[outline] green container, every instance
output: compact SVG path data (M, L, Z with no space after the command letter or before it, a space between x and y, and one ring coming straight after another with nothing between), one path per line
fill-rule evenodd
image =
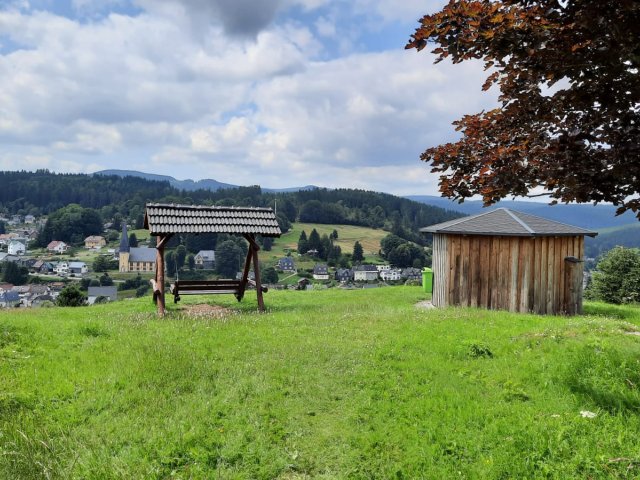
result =
M425 267L422 271L422 283L424 292L429 293L433 293L433 272L431 268Z

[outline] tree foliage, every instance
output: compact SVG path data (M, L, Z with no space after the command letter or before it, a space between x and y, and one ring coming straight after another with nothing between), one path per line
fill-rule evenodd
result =
M127 222L136 229L142 228L144 206L148 202L213 205L243 205L259 207L275 206L277 200L279 224L283 230L289 227L285 220L293 221L304 207L306 217L319 222L361 226L386 229L418 244L425 244L426 238L418 232L421 227L458 218L461 214L387 194L353 189L319 189L282 193L263 192L258 186L219 190L214 192L206 190L184 192L171 187L168 183L129 177L124 178L98 175L56 174L42 170L35 172L0 172L0 209L9 213L28 212L53 216L72 203L95 210L101 217L118 223ZM217 234L176 235L167 243L166 248L176 248L181 242L194 254L202 250L214 250L220 238ZM52 233L52 224L45 228L39 239L40 247L52 240L64 240L72 237L80 242L89 234L101 234L99 230L89 233L76 229L77 223L57 222L59 229ZM319 205L323 205L317 214L312 210ZM51 238L60 232L63 238Z
M354 244L352 256L352 260L355 262L360 262L364 261L364 253L363 248L359 241L356 241Z
M4 262L2 269L2 278L4 282L9 283L15 285L25 285L28 281L28 269L20 266L14 262Z
M100 286L112 286L114 283L113 279L111 278L107 272L104 272L102 276L99 277L99 280Z
M446 196L461 199L480 194L488 205L508 195L522 196L539 187L546 189L555 201L611 202L619 206L618 213L630 209L640 215L640 161L640 74L640 2L632 0L602 1L515 0L451 0L440 12L424 16L406 47L421 50L430 42L435 43L436 63L449 57L454 64L471 59L482 59L490 73L482 89L498 84L500 90L499 107L489 111L467 115L453 123L463 136L459 141L427 149L420 158L432 165L432 172L440 173L440 191Z
M309 235L307 243L308 250L315 250L319 251L321 248L321 238L318 231L317 231L314 227Z
M216 258L215 269L216 273L225 278L234 278L239 270L244 255L242 250L238 244L232 240L226 240L218 244L215 257Z
M278 279L278 274L275 268L271 266L266 268L265 268L263 272L262 273L262 281L265 283L269 283L274 284L278 282L279 278Z
M93 261L92 267L95 272L105 272L109 270L113 270L118 268L118 261L114 260L109 257L100 255Z
M640 302L640 249L632 248L617 247L611 250L600 259L594 272L587 293L590 298L596 299L615 304L625 303Z
M168 251L165 255L165 267L167 272L169 276L174 276L177 272L176 254L172 251Z
M187 254L187 250L185 246L184 245L180 245L175 249L175 254L176 262L178 270L182 269L184 267L186 259Z
M63 288L56 300L56 305L59 306L74 307L83 306L87 305L87 298L77 285L71 284Z
M129 236L128 240L129 242L129 246L132 247L138 247L138 240L136 234L132 232Z
M297 252L302 255L306 253L309 249L308 244L308 240L306 232L303 230L300 235L298 240L297 247Z
M102 233L103 227L102 219L100 215L96 210L89 208L84 208L77 204L71 204L56 211L49 216L45 225L38 237L38 244L43 247L53 240L58 240L77 245L83 242L85 237L92 235L98 235Z

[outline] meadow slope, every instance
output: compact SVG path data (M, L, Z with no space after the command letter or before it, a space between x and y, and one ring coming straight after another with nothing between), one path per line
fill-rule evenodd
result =
M241 305L224 296L190 298L159 320L148 298L84 308L0 311L0 478L24 479L47 478L107 479L116 478L284 478L632 478L640 476L640 308L587 304L587 315L573 318L522 315L467 309L425 310L414 305L425 296L417 286L353 291L269 292L266 296L267 314L258 314L251 294ZM198 300L228 307L211 318L191 308Z

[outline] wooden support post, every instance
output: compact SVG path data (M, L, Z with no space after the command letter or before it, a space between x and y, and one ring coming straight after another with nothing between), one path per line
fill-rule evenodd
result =
M567 315L575 315L581 313L580 303L580 299L582 287L582 265L580 260L572 256L567 256L564 260L564 298L563 313Z
M265 310L261 280L259 263L258 256L258 251L260 250L260 246L258 244L255 239L255 235L251 234L244 234L245 239L249 242L249 249L247 259L247 265L250 255L252 257L254 266L255 281L257 294L258 308L260 312L264 312Z
M236 295L237 300L241 301L244 295L248 281L248 278L252 256L251 242L249 242L249 249L246 257L239 289L238 293Z
M260 275L260 270L258 256L258 252L259 248L257 244L250 246L250 251L252 252L253 258L255 278L257 297L258 304L258 308L260 312L265 312L265 307L263 297L262 287Z
M165 268L164 259L164 246L170 235L164 236L157 236L156 271L156 283L155 288L157 288L157 296L156 301L158 313L159 316L164 316L166 312L165 307L165 283L164 272Z

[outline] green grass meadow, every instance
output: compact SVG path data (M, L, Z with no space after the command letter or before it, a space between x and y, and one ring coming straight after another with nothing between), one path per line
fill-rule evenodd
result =
M358 226L329 224L294 223L291 230L283 234L281 237L274 239L274 244L270 252L260 251L261 259L267 261L285 256L287 252L292 252L296 254L298 240L303 230L309 236L314 227L321 237L323 234L330 235L335 229L339 236L335 243L336 245L340 246L343 253L352 253L355 242L359 241L363 247L364 255L368 261L379 261L378 252L380 249L380 241L390 233L380 229L376 229Z
M149 297L93 307L0 311L0 479L127 479L131 478L234 479L376 479L639 478L640 470L640 308L587 304L585 315L571 318L525 315L469 309L422 309L415 305L426 297L419 287L391 287L367 290L271 291L265 295L268 313L258 315L253 291L239 304L231 296L191 297L170 309L166 318L157 318ZM212 318L189 311L191 305L208 302L228 308Z

